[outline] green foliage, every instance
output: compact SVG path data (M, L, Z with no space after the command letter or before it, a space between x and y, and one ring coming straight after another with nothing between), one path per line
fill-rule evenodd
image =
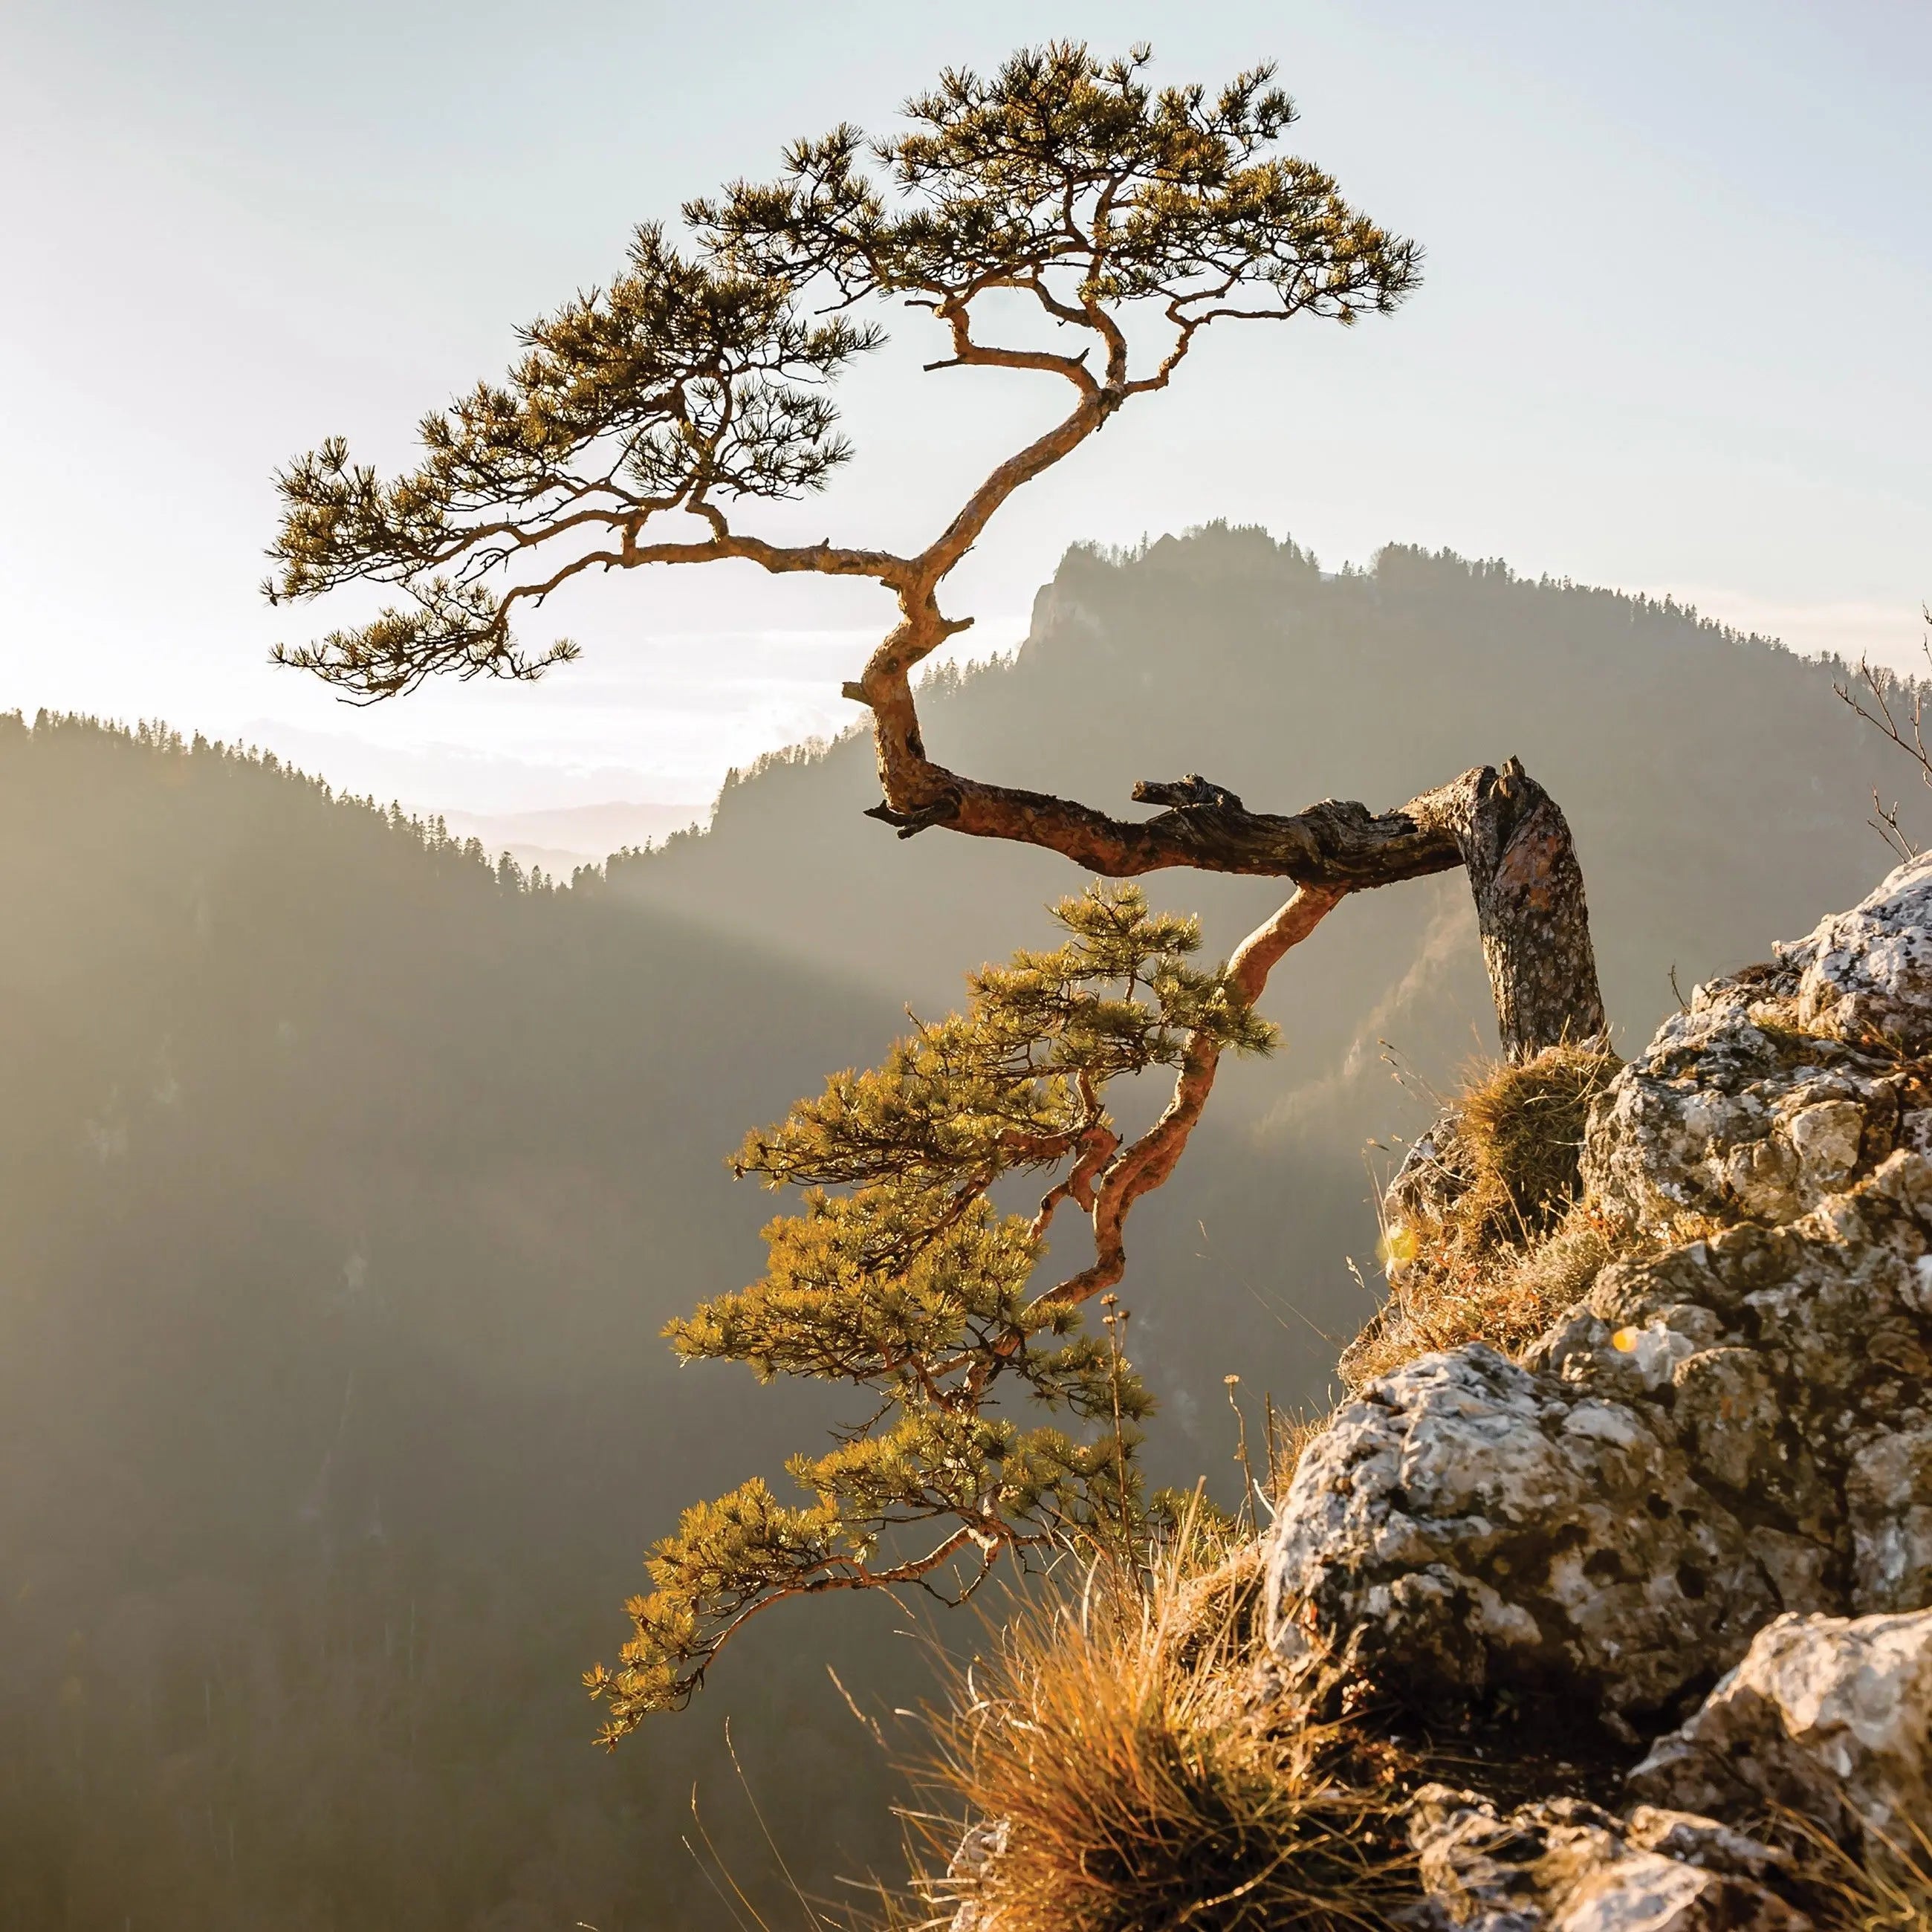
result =
M1177 322L1202 319L1244 288L1263 291L1285 310L1306 309L1349 323L1364 310L1388 313L1417 281L1420 252L1348 208L1330 176L1302 159L1267 154L1296 117L1266 64L1239 76L1210 101L1200 85L1153 89L1141 76L1151 56L1145 46L1104 65L1082 44L1060 42L1018 51L992 79L956 69L906 108L912 131L874 143L850 124L788 150L784 174L771 185L735 184L722 200L689 203L686 218L722 257L775 278L829 276L848 302L882 292L922 297L936 307L995 284L1028 287L1058 270L1071 269L1068 303L1078 321L1091 306L1157 300Z
M368 702L408 691L435 673L530 679L576 653L567 639L532 655L517 643L510 620L584 572L742 557L770 570L859 575L927 598L1005 496L1091 434L1132 395L1164 387L1199 328L1214 322L1390 312L1418 280L1419 252L1348 208L1328 176L1306 161L1270 152L1294 117L1265 67L1239 76L1211 100L1200 86L1151 90L1142 77L1147 50L1104 65L1080 45L1059 43L1016 53L991 80L956 70L908 106L908 131L875 142L850 124L792 147L775 184L740 183L683 210L692 238L682 249L654 222L638 230L624 272L520 332L526 352L501 385L484 384L421 423L422 463L388 482L330 438L278 476L284 508L269 599L308 600L358 580L399 588L403 601L368 622L274 653ZM975 362L1060 376L1082 394L1061 440L998 469L919 559L824 545L779 546L734 530L727 509L816 492L850 454L826 389L882 333L846 311L890 299L933 311L951 333L950 366ZM1088 332L1078 353L974 341L972 304L992 290L1032 296L1039 322ZM1145 371L1133 373L1121 321L1132 304L1153 304L1168 339Z
M425 458L415 470L385 484L371 467L351 464L346 442L332 437L277 477L285 515L273 555L280 568L264 588L272 602L313 598L359 578L407 588L411 602L356 629L333 632L316 645L277 650L278 661L332 674L370 698L406 691L435 670L526 678L577 653L566 640L534 660L520 652L508 630L510 603L485 584L532 535L631 533L655 511L722 498L787 499L819 488L850 453L829 400L816 389L878 338L841 316L820 322L801 316L783 284L686 260L649 224L638 230L624 273L519 332L527 352L502 385L484 384L419 424Z
M1084 1328L1078 1302L1062 1288L1032 1291L1050 1215L1071 1183L1056 1187L1032 1220L999 1210L988 1193L1006 1176L1070 1167L1072 1177L1119 1144L1103 1097L1113 1079L1180 1063L1192 1043L1264 1053L1275 1036L1214 973L1189 964L1199 938L1196 921L1150 911L1138 887L1096 885L1054 909L1066 942L973 974L966 1011L918 1028L872 1070L841 1072L776 1126L749 1137L734 1160L735 1172L802 1190L802 1208L766 1227L767 1273L750 1287L710 1300L665 1331L682 1358L745 1362L764 1379L783 1373L850 1383L870 1392L873 1412L826 1455L792 1458L787 1471L809 1502L788 1508L760 1479L689 1510L648 1561L655 1591L626 1606L634 1628L614 1670L597 1666L585 1681L610 1712L603 1738L614 1743L650 1711L681 1705L744 1620L785 1596L914 1583L943 1594L970 1592L1003 1552L1138 1535L1166 1504L1146 1500L1133 1454L1153 1401L1124 1353L1124 1318L1109 1312L1103 1337ZM1026 1427L998 1410L1005 1388L1067 1420Z

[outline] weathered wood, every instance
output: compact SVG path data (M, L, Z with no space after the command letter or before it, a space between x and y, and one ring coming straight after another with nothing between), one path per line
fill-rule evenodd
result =
M1604 1038L1608 1028L1594 959L1582 872L1567 820L1554 800L1512 757L1499 772L1485 766L1407 808L1421 825L1443 827L1454 838L1469 878L1503 1049L1508 1060L1520 1062L1550 1046Z
M1424 820L1448 829L1458 843L1470 880L1504 1057L1520 1064L1550 1046L1607 1040L1607 1024L1595 965L1582 873L1566 819L1552 798L1511 758L1500 771L1479 767L1411 807ZM1458 1108L1450 1106L1412 1146L1382 1196L1384 1222L1394 1225L1438 1216L1469 1186L1473 1175L1463 1156Z
M1053 850L1099 875L1124 878L1176 867L1285 879L1310 888L1348 892L1450 870L1464 861L1454 830L1447 820L1424 825L1408 807L1377 815L1358 802L1325 799L1291 815L1250 812L1235 795L1192 775L1175 782L1139 782L1132 795L1141 802L1170 802L1171 808L1145 820L1119 820L1087 806L1052 795L970 780L921 759L918 786L902 788L902 805L891 799L867 814L896 827L902 838L937 826L970 836L1030 844Z
M1042 846L1104 876L1124 877L1176 867L1288 879L1310 891L1348 893L1462 867L1468 872L1504 1054L1518 1061L1552 1044L1598 1037L1606 1029L1580 868L1568 824L1556 803L1513 758L1501 770L1480 766L1394 811L1375 814L1358 802L1324 800L1292 815L1250 812L1234 792L1198 775L1136 784L1135 800L1168 808L1144 821L1119 820L1070 800L963 778L926 760L914 737L914 757L880 755L881 769L904 779L914 766L920 782L868 814L895 826L902 838L933 827Z

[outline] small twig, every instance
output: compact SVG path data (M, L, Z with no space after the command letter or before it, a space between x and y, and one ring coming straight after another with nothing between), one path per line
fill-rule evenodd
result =
M1439 1112L1444 1111L1448 1105L1441 1094L1415 1069L1405 1063L1401 1050L1385 1039L1378 1037L1378 1058L1388 1069L1392 1078L1412 1096L1421 1098Z
M1113 1432L1116 1463L1118 1526L1124 1559L1127 1555L1131 1530L1127 1502L1126 1449L1120 1400L1120 1377L1124 1363L1124 1335L1129 1312L1119 1307L1118 1296L1111 1293L1102 1296L1103 1322L1108 1334Z
M1872 796L1875 817L1866 821L1907 860L1917 857L1919 848L1904 833L1898 821L1899 802L1895 800L1888 809L1882 803L1880 793L1874 788Z
M882 1751L887 1748L882 1728L876 1720L862 1711L839 1676L835 1667L828 1662L826 1667L828 1676L856 1720L868 1732Z
M1912 683L1910 713L1904 729L1892 707L1892 692L1900 681L1862 657L1856 667L1856 677L1870 696L1876 710L1868 710L1855 690L1851 680L1833 685L1835 694L1858 717L1906 754L1918 765L1922 782L1932 788L1932 750L1928 750L1924 734L1927 685L1921 680ZM1918 849L1899 824L1898 801L1888 810L1875 788L1871 795L1875 816L1867 822L1884 838L1890 848L1908 860L1918 856ZM1932 664L1932 639L1923 646L1930 667ZM1926 613L1928 623L1932 623L1932 608Z

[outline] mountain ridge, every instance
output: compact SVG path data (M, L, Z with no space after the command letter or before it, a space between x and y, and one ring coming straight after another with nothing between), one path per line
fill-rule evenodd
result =
M10 1642L0 1688L0 1924L100 1925L199 1926L234 1898L296 1929L350 1922L451 1928L710 1923L709 1892L678 1845L693 1779L721 1806L738 1790L720 1736L728 1712L751 1785L808 1884L891 1858L890 1779L822 1672L908 1706L922 1694L916 1647L890 1646L890 1606L790 1606L747 1640L694 1708L601 1763L574 1675L614 1642L641 1552L679 1510L819 1441L837 1405L716 1371L674 1374L658 1326L756 1268L760 1201L725 1177L726 1150L836 1066L875 1060L904 1019L956 1004L965 970L1046 935L1044 906L1082 878L1052 855L928 832L901 842L860 814L878 796L862 736L766 760L724 789L711 830L536 890L482 853L232 750L57 719L0 724L0 1335L11 1489L0 1527ZM1010 661L938 678L926 704L935 754L986 777L1062 790L1123 812L1134 778L1202 768L1262 808L1333 791L1382 806L1515 751L1565 807L1582 853L1612 1013L1638 1042L1684 988L1862 893L1884 868L1865 802L1895 760L1832 698L1829 669L1656 606L1408 551L1334 577L1264 535L1225 530L1064 562ZM1229 1067L1176 1179L1136 1214L1127 1283L1138 1357L1164 1406L1149 1450L1157 1480L1228 1474L1224 1372L1291 1406L1323 1402L1336 1351L1372 1306L1345 1265L1376 1238L1363 1142L1413 1131L1492 1028L1463 883L1449 875L1346 904L1276 977L1267 1006L1288 1036L1276 1060ZM1156 902L1204 915L1209 954L1224 954L1277 900L1269 882L1159 874ZM1420 1091L1391 1084L1379 1040L1394 1041Z

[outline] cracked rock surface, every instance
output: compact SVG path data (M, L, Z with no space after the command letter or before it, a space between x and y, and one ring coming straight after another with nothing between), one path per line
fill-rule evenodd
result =
M1705 1816L1640 1804L1625 1821L1582 1800L1564 1799L1520 1807L1504 1816L1479 1795L1432 1784L1416 1794L1408 1823L1426 1896L1413 1922L1426 1932L1799 1932L1810 1923L1773 1888L1789 1863L1786 1854Z
M1667 1422L1642 1406L1528 1372L1481 1345L1420 1359L1373 1385L1305 1452L1278 1524L1270 1580L1276 1651L1288 1658L1353 1640L1356 1660L1374 1680L1432 1716L1447 1719L1499 1692L1548 1694L1586 1686L1628 1737L1632 1716L1670 1708L1688 1684L1727 1662L1741 1612L1747 1634L1779 1605L1742 1525L1701 1489Z
M1634 1792L1660 1802L1736 1812L1779 1805L1810 1817L1842 1840L1910 1846L1912 1827L1932 1830L1932 1610L1857 1618L1782 1616L1758 1633L1745 1657L1682 1728L1660 1739L1628 1780Z
M1932 856L1900 867L1869 898L1759 967L1702 988L1592 1106L1582 1179L1596 1207L1644 1258L1613 1262L1517 1364L1479 1343L1418 1359L1367 1388L1306 1450L1271 1534L1268 1569L1270 1644L1284 1663L1343 1654L1380 1690L1437 1722L1517 1701L1595 1714L1627 1744L1653 1739L1684 1718L1780 1612L1833 1622L1924 1610L1932 1598L1932 1060L1913 1057L1932 1047Z
M1932 854L1924 854L1900 866L1856 908L1826 918L1805 940L1778 949L1780 964L1799 976L1796 993L1799 1022L1809 1030L1845 1040L1878 1039L1907 1054L1919 1054L1932 1045Z

